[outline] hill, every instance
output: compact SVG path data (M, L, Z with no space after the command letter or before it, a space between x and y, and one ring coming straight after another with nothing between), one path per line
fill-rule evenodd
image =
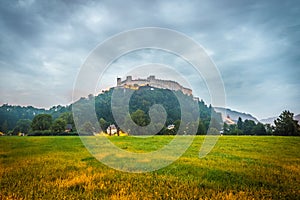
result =
M95 108L98 120L101 119L103 125L101 130L106 130L107 124L116 124L122 127L127 127L131 118L134 122L140 126L147 126L150 122L149 112L151 107L158 104L164 108L166 113L166 123L157 121L156 124L164 127L159 132L159 134L165 134L168 125L175 124L175 129L178 128L180 123L189 124L189 122L196 122L194 121L198 116L201 120L202 130L202 134L205 134L209 126L212 115L219 124L222 124L221 115L217 114L212 107L208 106L202 101L195 100L193 96L184 94L182 91L173 91L169 89L164 89L147 86L143 86L136 89L117 87L111 89L95 97L94 96L95 104ZM85 107L90 105L89 104L90 99L83 98L74 104L73 108L76 108L76 112L83 113L80 115L86 115L89 113L84 113ZM196 109L190 109L194 106L198 106L199 112L198 114ZM179 103L179 99L184 103L183 108ZM188 121L184 121L180 116L185 116ZM125 115L129 109L130 116ZM126 99L130 99L129 103L125 103ZM118 113L113 114L112 109ZM80 125L85 122L79 121ZM114 101L112 101L112 97L114 97ZM169 132L168 134L173 134Z
M257 123L260 121L255 118L255 117L250 114L244 113L237 111L232 110L228 108L216 107L214 107L214 108L216 112L220 112L222 115L223 120L225 120L225 119L228 115L233 121L237 122L239 117L243 118L242 119L242 120L246 120L246 119L255 121Z
M295 116L294 115L294 119L298 121L298 124L300 124L300 114L299 114Z
M276 125L274 123L274 119L275 121L278 117L279 116L275 117L272 117L260 120L260 122L265 123L263 124L267 124ZM295 114L294 119L298 121L298 124L300 124L300 114L297 115L296 116Z
M268 117L270 118L262 119L259 121L264 124L269 124L274 125L274 120L278 118L276 117Z
M84 115L88 115L91 113L85 113L85 108L94 102L95 109L98 120L102 119L102 130L106 130L107 126L111 124L117 124L112 112L112 107L121 114L125 113L127 108L123 101L124 97L130 97L128 108L131 118L139 113L142 117L138 116L143 120L134 121L139 125L144 126L150 123L149 110L153 105L158 104L162 105L165 109L167 115L165 124L163 124L163 128L160 133L163 134L167 126L171 124L177 123L177 127L182 121L181 114L185 115L189 119L195 119L195 115L200 117L203 132L204 135L210 123L211 116L212 114L217 121L221 122L221 116L216 113L212 107L208 106L202 101L195 100L192 95L187 95L180 91L172 91L168 89L156 88L148 86L143 86L135 90L128 88L123 88L115 87L96 96L91 95L87 98L82 98L73 104L66 106L54 106L48 110L35 108L31 106L24 107L18 106L14 106L5 104L0 107L0 130L4 132L7 130L13 130L19 119L27 119L32 120L37 114L50 114L54 120L59 117L62 113L71 112L74 105ZM187 105L195 105L199 107L199 113L195 113L196 110L181 109L178 100L179 97ZM114 91L116 92L113 94L118 96L116 98L121 104L112 104L112 96ZM122 119L124 124L127 117L123 117ZM96 123L93 121L92 125Z

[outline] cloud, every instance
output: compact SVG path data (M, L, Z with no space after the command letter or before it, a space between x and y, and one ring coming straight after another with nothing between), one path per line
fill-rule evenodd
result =
M279 110L285 107L290 108L293 112L300 113L300 108L298 104L300 98L299 93L300 84L299 77L300 72L299 63L300 59L299 42L300 34L299 9L300 5L298 1L232 1L191 1L185 2L177 1L47 1L22 0L18 1L0 1L0 72L2 76L0 80L0 103L6 103L49 107L53 105L70 103L73 84L81 66L91 50L110 36L134 28L155 26L174 29L187 35L203 46L216 64L221 72L227 93L228 106L252 113L260 118L277 115ZM187 65L180 64L180 59L171 57L160 57L154 52L145 53L123 59L120 71L110 70L105 87L115 84L115 75L119 72L125 72L128 66L135 63L136 58L142 62L155 61L171 65L178 65L179 72L189 77L192 82L203 87L202 81L197 79ZM209 96L199 88L199 93L208 102ZM278 100L273 106L269 106L274 99Z

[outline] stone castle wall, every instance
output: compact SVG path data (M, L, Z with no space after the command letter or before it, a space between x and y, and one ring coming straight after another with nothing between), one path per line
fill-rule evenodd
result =
M165 80L155 79L155 76L150 76L146 79L137 79L133 80L132 77L133 76L127 76L126 80L122 81L119 77L117 80L117 86L121 87L124 86L131 86L135 87L142 86L150 86L158 88L174 90L175 91L181 90L184 94L188 95L192 95L192 90L188 88L186 88L182 86L178 83L174 81L169 80Z

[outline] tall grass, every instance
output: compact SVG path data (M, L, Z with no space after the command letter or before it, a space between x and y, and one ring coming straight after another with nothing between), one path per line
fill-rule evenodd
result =
M195 138L193 143L183 156L168 167L150 173L134 174L117 171L100 163L86 150L79 137L0 137L0 199L300 199L300 137L271 137L226 136L220 138L212 152L204 158L198 159L198 153L204 138L200 136ZM129 151L144 152L156 150L169 142L173 136L161 136L145 139L130 137L111 137L111 141L122 148Z

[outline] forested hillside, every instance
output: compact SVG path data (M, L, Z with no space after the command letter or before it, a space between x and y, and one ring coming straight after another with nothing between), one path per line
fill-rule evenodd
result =
M32 120L36 115L41 114L50 114L54 119L59 117L62 113L71 111L70 106L63 106L57 105L59 106L54 106L50 109L44 109L36 108L32 106L16 106L5 104L0 107L0 130L3 132L8 132L9 130L13 130L19 120L24 119Z
M211 111L215 119L214 120L218 124L222 123L221 116L215 112L211 107L206 105L203 101L195 101L192 96L188 96L179 91L175 92L167 89L161 89L144 86L146 87L140 87L138 90L134 90L122 88L112 88L108 91L102 93L95 97L91 95L87 98L82 98L74 103L78 109L78 107L82 109L82 113L84 114L85 105L95 102L95 109L98 120L103 130L105 130L111 124L117 124L115 118L112 113L112 109L116 110L120 113L125 113L127 108L129 110L130 116L135 123L141 126L144 126L150 123L149 112L150 107L156 104L162 105L165 110L167 115L165 124L163 124L163 129L159 132L164 135L164 131L169 124L174 124L178 127L181 122L181 114L186 116L187 121L182 123L187 123L196 116L200 117L198 134L205 134L210 122L211 116ZM43 114L47 114L52 116L51 123L62 116L63 113L68 113L72 117L70 114L72 111L73 104L67 106L54 106L48 110L35 108L31 106L24 107L18 106L13 106L5 104L0 107L0 127L2 132L7 133L14 130L20 121L21 120L33 120L36 115ZM188 110L190 104L196 104L199 108L199 113L195 113L197 110ZM123 105L122 98L126 97L130 97L129 105ZM179 97L184 104L182 110L181 109L178 99ZM67 125L70 121L65 119L67 115L65 114L62 118ZM125 123L127 117L123 117L120 123ZM112 101L112 95L115 95L114 101ZM94 126L93 122L88 125ZM74 125L74 121L70 124ZM184 113L181 113L183 109Z

